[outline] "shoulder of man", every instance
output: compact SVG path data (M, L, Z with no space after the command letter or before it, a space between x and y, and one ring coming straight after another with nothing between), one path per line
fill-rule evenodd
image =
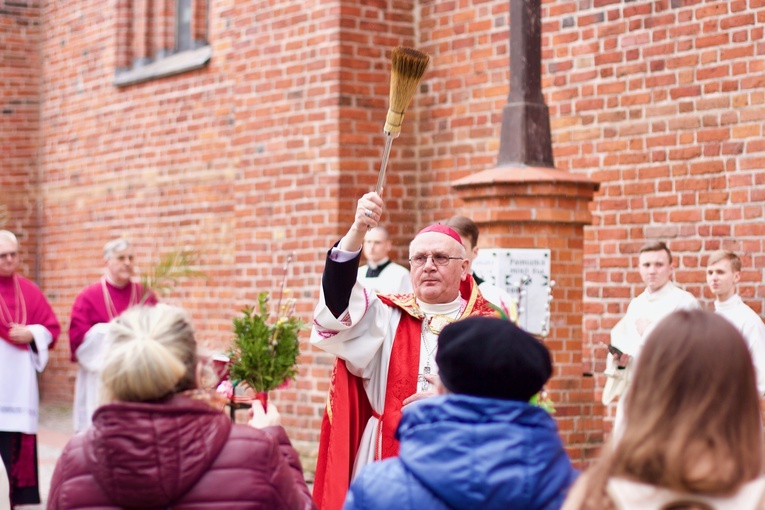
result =
M97 281L85 287L80 291L75 299L79 301L83 300L87 300L91 299L93 295L98 294L100 297L102 294L101 282Z
M694 295L688 291L680 288L676 286L674 286L679 292L682 297L683 303L687 308L701 308L701 305L697 298Z
M36 283L29 279L21 275L16 274L16 278L18 279L19 285L22 289L22 291L26 289L34 289L40 291L39 287Z
M404 273L409 273L409 270L405 267L395 262L391 262L386 269L391 269L394 271Z

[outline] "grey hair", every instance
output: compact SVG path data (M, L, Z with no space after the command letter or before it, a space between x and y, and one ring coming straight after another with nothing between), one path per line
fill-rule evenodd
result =
M115 252L120 252L125 250L130 247L130 242L123 238L119 238L110 241L105 244L103 250L103 256L105 261L111 259Z
M17 249L19 248L19 243L17 237L12 232L5 230L0 230L0 241L5 240L14 244L15 244Z
M106 400L139 402L159 400L174 393L196 388L197 347L192 325L185 311L177 307L161 304L154 306L136 306L128 309L110 323L107 335L108 345L102 375Z

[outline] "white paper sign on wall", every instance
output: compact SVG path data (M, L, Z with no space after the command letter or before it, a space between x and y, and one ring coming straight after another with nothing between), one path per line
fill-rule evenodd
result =
M551 266L551 251L547 249L504 249L482 248L471 266L476 275L511 294L519 306L519 325L528 332L545 336L549 327L549 307L551 296Z

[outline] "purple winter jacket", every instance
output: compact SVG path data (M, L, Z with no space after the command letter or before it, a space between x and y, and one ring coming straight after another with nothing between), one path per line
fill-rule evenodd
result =
M205 402L175 395L171 399L157 403L115 403L102 406L94 415L92 427L70 440L57 463L52 479L47 508L51 510L83 508L114 509L118 508L205 509L237 510L252 509L315 509L304 479L298 456L281 426L260 430L244 425L232 425L228 417Z

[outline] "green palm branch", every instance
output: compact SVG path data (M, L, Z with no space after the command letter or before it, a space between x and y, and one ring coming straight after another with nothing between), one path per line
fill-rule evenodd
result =
M206 274L196 269L199 259L198 253L192 250L175 250L162 256L159 262L148 271L142 275L141 282L143 289L143 294L141 298L142 305L152 293L159 294L166 294L182 280L201 278L207 278Z

